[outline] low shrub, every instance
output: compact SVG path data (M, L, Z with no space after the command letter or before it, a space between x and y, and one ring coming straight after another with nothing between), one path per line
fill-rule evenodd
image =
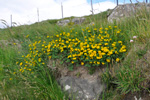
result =
M29 43L30 52L29 50L30 53L25 56L25 58L24 63L20 61L20 66L25 65L25 68L21 67L20 71L23 71L24 69L28 70L32 70L30 66L36 66L38 62L39 63L41 64L45 64L44 61L49 58L50 59L63 58L62 61L68 63L71 70L73 69L73 66L78 65L84 65L88 67L98 66L108 64L112 62L113 61L119 62L123 58L126 51L126 47L124 37L120 30L117 29L117 26L113 27L109 26L108 28L91 28L87 27L86 29L82 29L82 33L74 32L74 31L73 29L69 32L63 32L54 36L48 36L46 37L50 40L47 42L43 40L35 41L34 43L30 44ZM81 38L78 36L82 34ZM76 34L70 34L73 33L73 32Z

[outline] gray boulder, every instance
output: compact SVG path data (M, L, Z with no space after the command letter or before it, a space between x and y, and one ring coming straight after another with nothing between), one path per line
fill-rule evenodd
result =
M150 9L150 3L148 4L142 3L139 3L135 4L128 4L120 5L116 6L109 16L108 15L108 20L109 22L113 22L114 20L118 21L123 18L127 17L131 17L131 16L135 15L136 12L141 9L145 7L145 8Z
M106 84L103 84L101 81L101 75L102 75L105 68L104 66L100 67L97 67L95 71L96 72L91 75L90 75L87 67L83 66L78 66L74 67L73 71L70 71L65 63L62 64L60 60L58 59L54 59L56 60L49 60L49 63L48 61L47 65L54 73L54 75L60 86L61 86L62 90L66 91L68 94L70 99L68 100L98 100L99 97L106 88Z
M85 18L83 17L81 18L73 18L72 21L74 24L80 24L84 22L85 20Z
M105 87L104 84L101 83L100 80L96 79L98 80L89 81L88 79L84 79L75 77L61 77L59 80L59 82L62 88L69 93L69 98L72 100L98 100L100 94L101 94Z
M67 20L62 20L57 22L57 25L62 26L66 26L69 22L70 24L70 20L66 19Z
M84 22L85 20L85 18L83 17L81 18L74 18L71 20L68 19L59 21L58 20L57 25L61 26L65 26L69 24L68 23L80 24Z

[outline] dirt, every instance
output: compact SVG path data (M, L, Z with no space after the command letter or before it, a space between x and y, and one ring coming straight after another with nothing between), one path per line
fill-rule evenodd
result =
M131 93L126 94L124 99L123 100L150 100L150 93L142 91L142 92L137 93L139 92ZM140 99L140 98L141 98L142 99Z
M96 67L96 69L94 73L93 74L89 74L89 70L88 67L84 66L78 66L74 67L73 71L70 70L66 67L68 66L64 64L60 64L60 60L57 60L53 61L55 60L50 60L47 66L48 66L52 69L57 72L58 78L60 77L71 76L83 79L87 79L92 82L93 81L98 79L105 69L105 67L104 66L100 67ZM55 63L55 67L52 67L53 63Z

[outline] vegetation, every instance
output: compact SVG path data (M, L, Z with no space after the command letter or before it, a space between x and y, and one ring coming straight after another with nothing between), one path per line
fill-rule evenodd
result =
M9 28L6 21L2 22L8 27L0 30L0 94L0 99L19 99L32 100L36 99L57 100L68 100L67 94L60 88L51 69L50 70L47 66L48 61L52 59L59 59L68 66L70 70L79 65L90 67L89 68L90 73L93 73L95 67L100 67L104 65L106 69L101 76L103 80L107 85L107 89L103 95L101 96L103 100L110 100L115 99L122 100L122 96L130 92L145 91L149 92L150 73L149 62L149 47L150 29L147 27L150 27L150 17L147 11L139 11L137 17L136 15L132 17L118 22L110 23L107 22L107 11L93 16L86 16L86 21L80 25L70 25L61 27L56 25L57 20L50 20L37 23L30 25L24 25L16 27ZM94 24L90 25L91 22L94 22ZM146 20L140 20L144 18Z

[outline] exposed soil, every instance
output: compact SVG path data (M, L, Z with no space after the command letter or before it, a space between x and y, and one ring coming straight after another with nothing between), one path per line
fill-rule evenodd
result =
M101 77L98 77L102 74L105 69L105 67L104 66L100 67L96 67L96 68L95 72L91 75L90 76L88 67L82 66L78 66L74 67L73 71L70 71L65 64L60 64L60 60L56 59L58 60L55 60L55 66L56 67L52 67L52 66L54 62L53 60L51 60L49 61L47 66L48 66L55 71L57 71L56 74L59 79L59 77L70 76L77 77L83 79L87 79L92 82L93 80L97 80L97 79Z
M142 91L143 92L138 92L140 93L136 92L134 93L130 93L126 94L124 100L150 100L150 93Z

